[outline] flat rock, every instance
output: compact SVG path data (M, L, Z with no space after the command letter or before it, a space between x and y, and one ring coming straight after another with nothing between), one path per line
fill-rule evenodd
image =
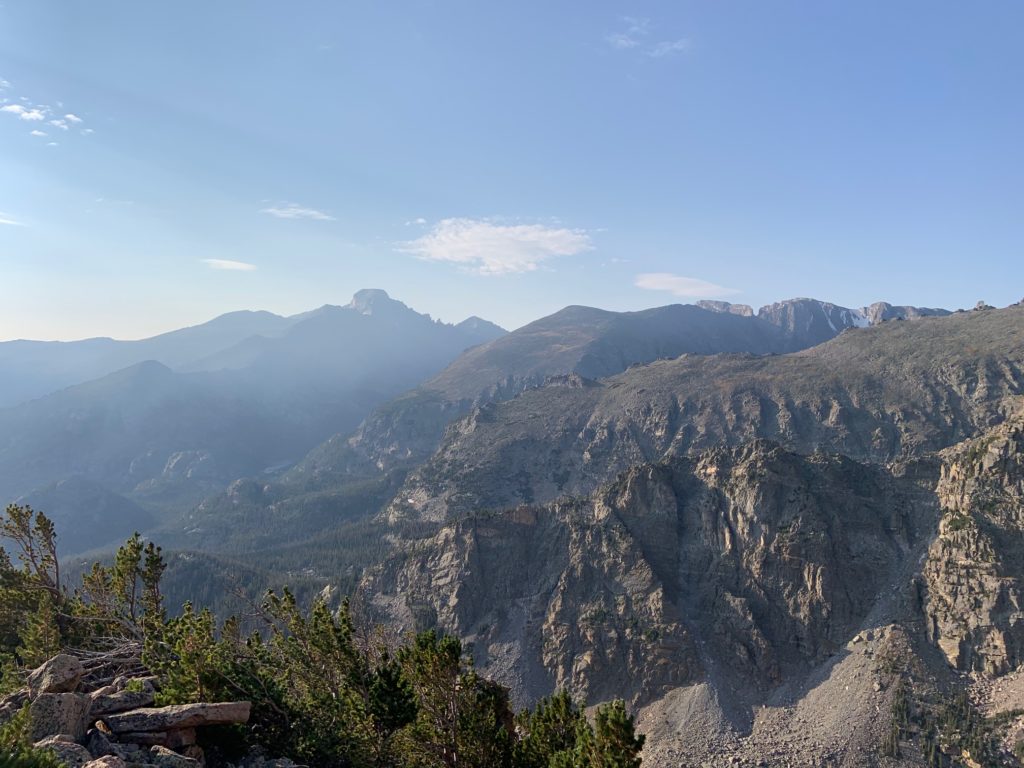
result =
M191 768L201 766L200 762L192 758L186 757L164 747L158 746L153 746L150 752L150 762L154 765L163 768Z
M75 741L82 741L86 733L89 699L85 694L69 693L49 693L40 695L30 704L29 715L29 739L34 742L58 734L67 734Z
M30 696L34 698L42 694L71 692L76 689L84 673L81 662L75 657L67 654L58 654L30 673L28 677Z
M183 705L175 705L157 708L142 708L108 716L103 719L107 726L116 734L135 732L169 731L178 729L227 724L242 724L248 721L251 708L251 702L202 703Z
M58 734L34 742L34 748L52 751L62 763L69 768L79 768L93 761L93 757L86 748L77 743L70 734Z
M124 690L113 693L101 694L95 693L91 695L90 718L95 719L111 714L123 712L151 706L154 702L155 694L150 686L150 690L134 691Z

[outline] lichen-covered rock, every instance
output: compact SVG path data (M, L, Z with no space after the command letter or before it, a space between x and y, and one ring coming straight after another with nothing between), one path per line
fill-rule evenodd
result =
M116 734L135 732L169 731L178 729L227 724L242 724L248 721L252 703L244 702L203 703L170 706L157 708L143 708L104 717L103 722Z
M113 755L108 755L85 764L82 768L128 768L128 763L121 758Z
M33 747L43 750L48 750L54 753L66 768L79 768L93 761L93 757L86 748L77 743L70 734L60 734L50 736L35 742Z
M95 693L90 695L91 704L90 717L96 719L109 714L118 713L151 706L155 699L155 693L151 686L140 691L123 690L112 693L100 694Z
M70 693L51 693L43 694L35 698L30 705L29 714L29 737L32 742L57 734L67 734L75 741L82 741L86 733L89 699L85 694Z
M158 746L153 746L149 756L151 764L163 768L197 768L202 765L198 760L184 756L164 747Z
M28 677L29 695L34 698L42 694L71 692L76 689L84 673L81 662L76 657L66 654L58 654L30 673Z

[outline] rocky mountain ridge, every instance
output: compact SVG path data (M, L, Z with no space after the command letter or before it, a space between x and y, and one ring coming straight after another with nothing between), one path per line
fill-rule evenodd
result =
M630 466L720 445L767 437L804 454L823 448L861 460L883 462L945 448L1007 418L1007 399L1024 392L1024 308L1014 307L849 331L830 342L796 354L775 356L684 356L631 369L587 387L550 386L533 389L503 403L484 405L448 427L436 453L411 474L388 512L394 517L440 520L472 510L548 501L562 494L586 493Z

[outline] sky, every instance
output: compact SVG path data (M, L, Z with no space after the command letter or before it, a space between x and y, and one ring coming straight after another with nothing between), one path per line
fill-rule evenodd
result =
M949 0L666 1L296 0L0 0L0 339L140 338L245 308L292 314L326 304L343 304L360 288L382 288L414 308L449 322L479 315L511 329L573 303L624 311L707 298L759 305L802 295L856 307L877 301L952 308L1014 302L1024 297L1024 44L1024 3L1014 0L966 3Z

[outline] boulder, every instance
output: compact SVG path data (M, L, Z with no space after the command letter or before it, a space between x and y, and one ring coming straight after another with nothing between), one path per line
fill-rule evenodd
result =
M48 750L54 753L64 766L71 768L79 768L93 761L93 757L86 748L77 743L70 734L61 734L48 737L35 742L33 747L43 750Z
M67 734L75 741L81 741L85 738L89 705L88 695L74 693L47 693L39 696L30 704L29 715L29 738L32 742L57 734Z
M103 731L93 728L88 731L85 744L90 753L95 757L101 757L113 754L112 743L108 736Z
M119 757L112 755L108 755L85 764L82 768L128 768L128 763Z
M29 694L27 689L23 689L12 693L0 700L0 726L4 725L18 713L29 698Z
M163 768L196 768L202 764L199 761L192 758L186 757L164 747L158 746L153 746L150 752L150 760L151 764Z
M113 693L98 694L98 692L90 695L91 703L89 718L95 719L108 715L151 706L154 702L155 694L151 686L148 690L136 691L124 690Z
M251 702L206 703L167 706L158 708L143 708L104 717L103 722L116 734L135 732L167 731L212 725L233 724L243 724L248 721L251 708Z
M75 657L67 654L58 654L30 673L28 677L28 681L30 696L34 698L42 694L71 692L76 689L84 673L81 662Z

